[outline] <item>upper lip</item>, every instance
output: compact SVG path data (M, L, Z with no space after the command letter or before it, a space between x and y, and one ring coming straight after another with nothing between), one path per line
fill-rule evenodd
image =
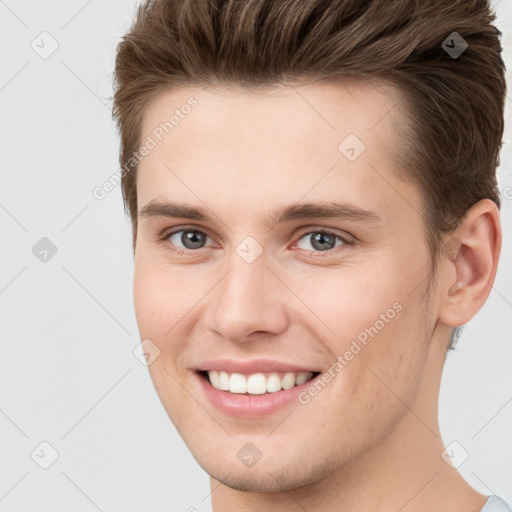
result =
M251 374L256 373L279 372L318 372L318 370L291 363L267 359L259 359L247 361L238 361L230 359L216 359L214 360L204 361L198 365L197 371L208 371L213 370L224 371L231 373Z

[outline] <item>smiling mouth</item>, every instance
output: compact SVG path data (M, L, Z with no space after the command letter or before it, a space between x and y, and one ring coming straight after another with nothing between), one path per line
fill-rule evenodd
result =
M313 379L320 374L317 372L277 372L245 374L214 370L200 371L199 373L213 388L230 393L235 394L261 395L278 392L282 390L287 390L305 383Z

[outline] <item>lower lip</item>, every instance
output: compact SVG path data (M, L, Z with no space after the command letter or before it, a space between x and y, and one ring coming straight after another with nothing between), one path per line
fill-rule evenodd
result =
M236 394L214 388L202 374L196 373L197 377L204 392L211 403L221 412L231 416L251 418L260 417L268 415L283 408L293 402L297 402L299 394L310 386L316 379L316 377L302 384L286 390L258 395L242 394Z

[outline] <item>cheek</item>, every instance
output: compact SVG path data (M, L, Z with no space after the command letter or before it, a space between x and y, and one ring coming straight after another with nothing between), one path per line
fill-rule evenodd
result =
M194 305L207 290L207 284L201 279L190 279L186 271L177 266L172 267L166 262L144 254L140 251L135 260L133 287L133 295L135 311L139 330L148 337L154 337L159 340L163 341L173 337L174 330L184 316L192 313Z
M363 343L376 337L380 338L384 332L392 330L393 324L399 323L401 314L405 304L405 296L403 283L397 281L395 272L391 269L384 271L376 266L355 264L350 266L328 269L324 268L309 272L298 277L291 275L287 276L287 280L301 302L292 311L298 324L307 322L312 330L332 347L332 351L339 354L350 348L351 341L357 339ZM291 297L293 303L297 302Z
M339 336L336 344L330 344L333 353L342 357L341 369L330 386L330 391L322 394L318 401L317 406L325 416L323 422L332 426L330 441L340 453L356 451L375 442L393 428L414 404L421 382L422 368L425 358L423 338L416 322L416 312L404 306L379 332L369 330L365 343L358 340L356 336ZM359 326L352 326L352 332L365 332L364 320ZM361 313L359 322L365 316ZM373 326L374 316L370 316ZM376 307L375 312L381 311Z
M399 309L389 323L375 321L370 328L366 328L363 332L369 334L365 346L361 345L361 351L346 368L347 372L346 376L350 383L350 388L354 391L353 402L365 406L356 413L369 418L381 418L384 425L388 419L390 424L407 412L407 408L413 406L421 385L423 369L427 356L427 333L421 317L426 314L424 305L417 297L411 298L404 293L401 299L393 304L400 304ZM370 422L369 427L371 432L372 427Z
M183 381L187 376L186 366L183 362L183 356L189 348L188 340L192 337L194 327L198 322L198 317L201 313L201 300L213 285L207 275L200 276L189 268L172 265L148 252L140 251L135 260L133 286L134 304L139 333L141 340L148 338L157 346L160 352L158 357L148 368L161 398L172 397L179 400L182 390L173 378Z
M303 315L297 310L297 323L306 324L328 350L334 362L338 359L343 368L333 372L343 374L337 385L341 394L345 395L345 403L370 404L374 411L380 411L396 399L390 389L408 401L412 401L418 384L425 353L425 309L422 285L411 293L414 276L400 269L399 263L390 259L386 269L381 259L381 266L361 270L353 268L333 269L329 278L320 272L315 276L308 276L309 288L303 285L300 289L301 298L317 316L311 314Z
M182 366L179 361L186 333L180 331L182 325L180 321L190 310L197 299L191 295L189 300L183 299L188 295L181 282L179 272L173 271L153 259L144 258L140 253L135 261L133 285L134 304L139 333L141 340L148 339L158 347L159 356L147 367L158 395L171 420L179 430L184 413L193 410L193 406L183 393L183 389L179 383L184 380L185 376L182 372Z

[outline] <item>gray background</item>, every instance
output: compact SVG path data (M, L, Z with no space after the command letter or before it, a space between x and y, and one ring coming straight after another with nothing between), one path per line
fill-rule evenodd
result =
M111 81L116 43L132 22L135 0L87 1L83 0L40 2L24 0L0 1L0 106L1 160L0 219L2 230L0 261L0 510L4 512L27 511L186 511L189 507L209 511L209 480L196 463L173 428L154 390L146 367L132 354L139 341L132 301L132 259L129 221L123 214L120 186L100 201L91 195L94 188L103 184L117 169L118 138L110 114ZM464 329L457 351L448 355L441 393L440 416L443 437L460 459L467 450L469 457L459 468L464 477L483 494L495 493L512 502L512 280L511 269L512 244L511 93L507 99L507 129L499 174L503 201L502 216L504 240L498 276L487 304ZM508 0L496 2L506 61L511 64L512 7ZM45 263L39 260L31 250L42 237L48 237L59 251ZM51 49L51 37L58 42L58 49L45 60L30 46L34 40L41 52ZM56 461L45 470L38 465L51 462L51 449L39 444L46 441L59 453ZM45 30L52 36L39 36Z

